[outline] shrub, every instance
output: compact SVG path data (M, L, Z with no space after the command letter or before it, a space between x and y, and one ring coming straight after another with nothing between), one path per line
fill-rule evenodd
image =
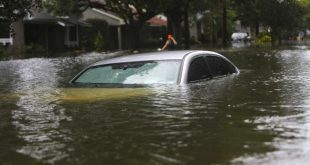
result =
M269 43L272 41L272 38L270 34L268 33L261 33L258 37L255 42L258 44L262 44Z
M80 29L81 31L81 46L83 49L92 51L97 49L96 48L95 45L98 34L100 32L103 39L103 41L108 41L107 38L108 35L110 35L109 32L108 24L105 21L93 19L89 19L91 20L87 20L87 23L91 26L89 27L84 27ZM108 43L105 43L105 48L109 47L108 46Z
M104 40L100 31L99 31L96 36L95 39L94 43L95 47L95 50L99 52L104 50Z
M259 42L265 43L273 41L272 40L271 36L269 35L266 35L262 36L259 40L261 41Z
M0 46L0 59L4 58L4 51Z
M45 53L46 51L41 45L37 44L29 44L31 45L27 45L25 48L25 53L30 54L38 54Z

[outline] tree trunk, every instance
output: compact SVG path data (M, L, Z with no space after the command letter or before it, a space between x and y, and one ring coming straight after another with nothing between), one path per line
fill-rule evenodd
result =
M130 27L132 28L130 28L133 41L132 39L132 47L133 51L139 50L140 48L140 33L142 26L141 22L137 22L139 21L135 22L132 22L131 26Z
M226 0L222 0L222 43L223 47L227 47L227 13L226 4Z
M255 27L255 33L256 39L259 35L259 24L260 23L256 22Z
M272 46L275 46L276 40L276 36L277 36L272 28L271 35L271 40Z
M173 32L173 27L172 16L168 14L166 14L167 16L167 34L172 34Z
M217 44L218 40L217 29L216 25L214 23L212 19L212 30L211 28L212 32L211 34L212 46L218 45Z
M184 16L184 24L185 38L184 36L185 40L185 46L184 44L185 49L189 49L190 47L190 35L189 26L188 15L188 11L185 11Z
M134 38L134 42L133 49L135 52L135 50L139 50L140 48L140 34L141 28L134 28L132 32L133 32L134 36L133 40Z
M278 45L281 46L282 44L282 33L283 32L279 31L278 38Z

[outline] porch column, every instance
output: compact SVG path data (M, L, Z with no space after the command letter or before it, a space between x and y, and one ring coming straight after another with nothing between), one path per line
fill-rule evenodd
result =
M121 30L121 26L119 26L117 27L118 37L118 49L121 50L122 48L122 37Z

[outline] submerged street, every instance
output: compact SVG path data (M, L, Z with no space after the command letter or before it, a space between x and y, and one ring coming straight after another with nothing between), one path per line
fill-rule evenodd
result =
M36 58L21 60L0 61L0 156L1 164L119 164L136 165L141 164L159 165L184 164L188 165L223 164L270 164L274 165L293 164L307 164L310 160L310 46L294 46L280 49L254 48L234 48L218 51L232 61L240 70L240 74L189 85L168 85L139 88L72 88L67 84L80 70L96 61L118 55L117 53L113 54L88 53L78 57Z

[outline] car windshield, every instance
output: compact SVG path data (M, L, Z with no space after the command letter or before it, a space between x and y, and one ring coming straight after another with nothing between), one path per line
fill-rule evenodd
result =
M181 61L143 61L145 62L140 62L122 63L91 67L84 72L77 78L73 81L74 83L109 84L175 84L177 83Z

